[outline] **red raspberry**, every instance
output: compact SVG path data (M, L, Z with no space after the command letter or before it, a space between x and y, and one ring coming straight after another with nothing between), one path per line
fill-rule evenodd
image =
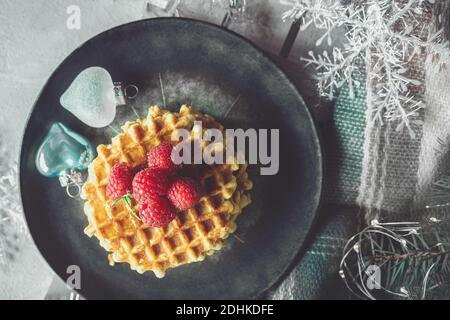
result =
M159 170L146 169L136 174L132 183L133 195L135 199L139 202L144 200L154 195L164 195L167 193L169 182L169 180L166 172Z
M116 200L126 195L131 193L133 176L132 172L128 166L123 163L119 163L112 167L108 183L106 189L106 193L107 197L111 200Z
M165 170L171 173L177 170L180 167L174 163L171 158L173 147L170 143L162 142L158 146L153 148L147 153L147 157L148 167L154 169L158 169Z
M198 188L193 180L189 178L178 178L171 183L168 190L167 195L172 204L176 207L181 210L186 210L193 207L198 201L200 197L199 196Z
M168 199L158 196L151 196L141 202L139 214L141 221L145 224L152 227L165 227L175 218L176 214L175 208L171 204Z
M147 168L147 164L146 163L141 165L140 165L131 169L132 171L133 177L138 173L141 171L146 169Z

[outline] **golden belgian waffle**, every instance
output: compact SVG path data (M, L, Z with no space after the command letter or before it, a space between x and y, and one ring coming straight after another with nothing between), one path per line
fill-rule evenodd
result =
M249 191L253 186L246 173L247 165L230 164L218 165L191 165L183 169L201 184L202 197L194 208L178 213L176 218L165 228L155 228L146 226L133 216L121 202L112 207L105 191L111 169L115 163L123 162L134 168L139 167L145 163L147 150L164 141L170 142L176 129L181 128L189 130L191 140L196 139L201 131L199 126L194 125L194 121L202 121L203 131L209 128L216 128L223 131L223 126L211 117L194 111L188 106L183 105L178 113L161 110L158 106L150 107L148 117L127 123L122 127L123 132L112 139L111 145L99 145L97 149L98 156L90 166L88 179L83 188L83 196L86 200L84 210L89 223L84 232L90 237L97 237L101 246L109 252L108 257L110 264L126 262L140 274L152 270L157 277L163 277L166 270L180 265L202 260L223 247L225 239L236 230L236 218L251 201Z

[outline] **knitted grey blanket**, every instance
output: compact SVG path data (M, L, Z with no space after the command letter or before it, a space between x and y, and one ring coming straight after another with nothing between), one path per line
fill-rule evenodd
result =
M326 208L322 214L325 218L318 221L323 224L309 244L303 259L275 294L275 298L309 299L314 298L345 298L341 279L336 280L338 265L342 256L342 250L351 232L372 219L380 219L386 221L404 221L410 217L419 218L429 200L429 192L433 182L440 178L448 169L448 148L450 136L450 109L448 105L450 98L450 69L440 66L423 51L407 64L406 76L415 82L421 83L410 87L416 98L424 102L424 108L418 111L410 130L398 130L399 121L377 121L373 115L373 110L377 108L379 83L366 74L382 73L377 60L379 48L372 48L367 55L367 60L362 66L362 72L359 81L366 84L356 91L356 95L352 97L347 86L341 89L332 112L330 122L326 124L323 132L327 163L325 190L326 203L334 205ZM435 5L435 19L431 11L423 12L420 23L415 22L414 36L425 40L436 27L449 27L450 2L444 0ZM406 4L405 0L396 0L397 3ZM353 211L349 208L344 206L353 206ZM450 61L444 61L447 65Z

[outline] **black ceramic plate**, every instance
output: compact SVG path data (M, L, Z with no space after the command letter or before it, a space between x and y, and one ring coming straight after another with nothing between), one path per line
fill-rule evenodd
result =
M50 265L63 279L67 278L66 270L69 265L78 265L82 270L81 293L87 298L191 299L253 298L259 297L281 279L295 259L310 229L320 200L322 179L322 161L317 134L310 115L296 89L272 61L250 43L237 35L210 24L184 19L152 19L127 24L100 34L77 49L60 65L48 81L34 106L23 139L20 167L20 178L22 201L28 224L35 242ZM58 121L89 138L94 144L107 143L115 133L112 128L94 129L86 126L60 106L59 98L80 71L95 64L110 71L114 80L136 85L141 89L139 98L118 109L118 115L112 126L118 128L128 119L136 118L132 106L140 115L144 115L149 104L160 104L174 110L182 103L190 103L199 110L214 116L228 127L280 129L280 172L274 176L261 176L257 165L250 167L250 177L254 181L253 202L238 220L237 237L230 237L224 249L204 261L169 270L165 278L159 280L150 272L141 275L129 269L127 263L109 267L106 254L95 239L90 239L82 233L87 223L82 210L82 201L70 199L57 181L40 176L34 165L36 151L52 123ZM164 99L161 91L160 78L164 88Z

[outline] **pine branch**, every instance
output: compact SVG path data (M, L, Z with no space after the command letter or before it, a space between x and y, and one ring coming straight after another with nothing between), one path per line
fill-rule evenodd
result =
M441 257L446 257L450 254L450 250L446 250L448 251L443 251L434 252L430 251L428 252L413 252L405 254L378 255L375 255L369 258L369 262L372 264L377 263L389 261L398 261L411 260L413 259L417 261L421 261L429 259L433 259Z

